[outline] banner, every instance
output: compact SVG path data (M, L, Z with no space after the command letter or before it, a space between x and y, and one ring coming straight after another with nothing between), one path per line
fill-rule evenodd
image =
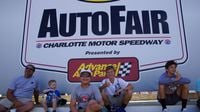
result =
M181 5L180 0L164 0L166 1L158 0L58 0L54 1L44 0L27 0L27 3L25 19L23 43L22 52L22 63L25 64L30 63L34 64L36 68L41 69L59 72L64 72L68 73L72 69L76 72L81 64L76 66L77 70L75 70L70 65L71 60L75 60L77 59L91 61L95 66L95 60L100 58L100 60L106 62L106 59L127 58L133 58L138 60L138 71L145 71L161 67L169 60L175 60L179 63L184 63L187 58L187 52ZM71 74L68 78L73 81ZM131 81L138 79L138 75L137 77Z

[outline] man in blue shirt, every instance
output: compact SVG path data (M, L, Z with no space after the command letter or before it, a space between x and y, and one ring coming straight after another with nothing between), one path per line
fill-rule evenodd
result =
M188 85L191 81L187 78L181 76L179 72L178 72L176 68L177 68L177 63L173 61L169 61L165 64L165 68L166 72L161 75L159 79L159 85L158 96L158 100L162 106L163 110L163 112L167 112L167 108L166 105L173 105L177 103L177 102L181 100L182 102L182 107L181 111L184 112L186 111L186 108L188 96L189 90Z
M33 93L35 97L35 102L38 103L38 98L39 94L38 83L37 79L33 76L33 74L35 71L35 67L32 65L27 65L24 72L24 76L21 76L17 78L13 81L12 82L8 88L7 93L7 98L2 99L0 102L0 112L5 112L9 110L12 107L17 108L15 109L19 112L23 112L30 111L33 109L34 105L33 100L32 102L32 97Z

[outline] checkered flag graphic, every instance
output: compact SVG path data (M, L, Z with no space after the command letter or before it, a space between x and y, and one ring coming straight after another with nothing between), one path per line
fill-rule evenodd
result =
M118 76L123 77L129 75L130 71L130 70L132 66L131 62L123 62L125 63L121 63L118 74Z

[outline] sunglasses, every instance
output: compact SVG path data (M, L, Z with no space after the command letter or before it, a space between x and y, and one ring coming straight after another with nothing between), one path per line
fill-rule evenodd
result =
M30 67L27 66L26 69L29 70L35 71L34 68Z

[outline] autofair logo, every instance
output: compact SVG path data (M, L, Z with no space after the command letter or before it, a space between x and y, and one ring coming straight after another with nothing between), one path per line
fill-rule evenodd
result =
M139 78L139 66L138 61L136 58L132 57L133 58L107 58L89 59L71 59L68 64L68 81L73 82L80 82L80 73L81 69L90 69L92 72L92 81L94 82L98 82L103 80L106 76L105 70L107 66L108 66L112 65L115 69L116 70L115 75L116 77L120 77L126 80L127 81L137 81Z
M73 59L91 59L106 58L133 57L137 58L139 62L139 71L144 71L161 67L169 60L175 60L179 63L184 63L187 59L186 37L184 32L183 17L182 13L181 0L80 0L61 0L57 1L41 0L27 0L23 40L22 53L22 62L24 65L31 63L36 66L36 68L47 70L68 73L69 72L68 68L72 68L67 63Z

